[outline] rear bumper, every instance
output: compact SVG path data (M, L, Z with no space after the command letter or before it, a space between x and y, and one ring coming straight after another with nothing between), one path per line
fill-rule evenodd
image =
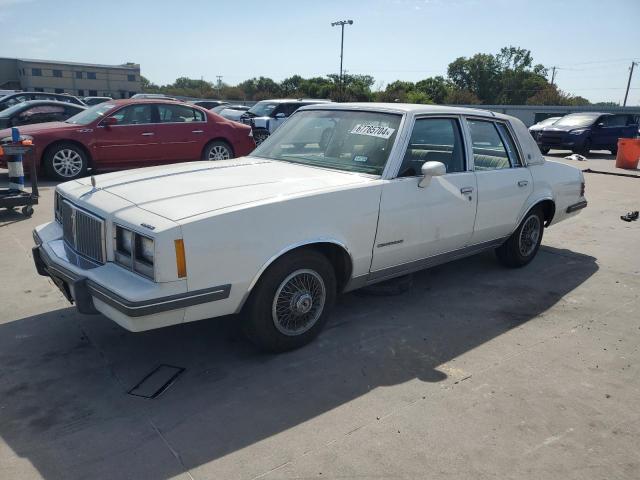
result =
M571 205L566 208L566 213L572 213L582 209L586 208L588 204L586 200L584 200Z

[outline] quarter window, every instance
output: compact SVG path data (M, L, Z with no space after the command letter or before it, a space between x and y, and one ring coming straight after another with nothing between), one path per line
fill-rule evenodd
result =
M516 167L521 166L521 163L515 143L506 125L502 123L497 123L496 125L503 141L507 149L510 161L512 166Z
M447 173L463 172L465 169L463 143L458 121L450 118L427 118L416 120L403 161L399 171L398 177L409 177L421 175L421 166L428 161L438 161L445 165Z
M473 149L474 163L474 170L479 171L502 169L511 167L508 152L495 124L493 122L476 120L468 120L468 123L471 135Z
M204 114L198 110L180 105L172 105L164 104L158 106L159 115L161 123L172 123L195 122L200 122L204 121Z

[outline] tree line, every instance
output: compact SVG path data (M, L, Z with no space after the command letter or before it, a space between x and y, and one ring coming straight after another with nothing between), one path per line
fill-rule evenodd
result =
M447 76L434 76L415 82L398 80L374 89L375 81L374 76L344 73L342 82L338 74L330 74L323 77L304 78L299 75L294 75L279 82L267 77L252 78L235 85L181 77L171 84L159 86L142 77L142 90L148 93L163 93L168 95L229 100L251 100L256 101L273 98L306 98L329 99L336 101L369 101L432 104L473 104L590 105L589 99L564 92L548 80L548 69L540 64L535 64L530 51L522 48L510 46L502 48L497 54L478 53L470 57L459 57L448 65Z

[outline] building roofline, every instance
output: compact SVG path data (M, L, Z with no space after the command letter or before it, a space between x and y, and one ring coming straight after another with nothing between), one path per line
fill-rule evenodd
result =
M54 60L34 59L25 58L9 57L0 57L0 60L13 60L25 62L38 63L52 64L61 65L68 65L88 67L95 68L105 68L112 69L117 68L131 70L140 70L140 64L123 64L117 65L97 64L77 62L65 61Z

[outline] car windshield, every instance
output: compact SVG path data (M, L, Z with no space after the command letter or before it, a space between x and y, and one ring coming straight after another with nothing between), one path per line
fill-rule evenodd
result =
M276 103L266 101L262 101L257 103L249 109L247 113L251 114L258 117L269 116L273 110L277 107Z
M557 121L554 125L556 127L584 127L592 125L599 115L572 114L563 117Z
M87 125L91 123L100 118L102 118L111 110L116 106L111 103L100 103L85 110L73 116L66 120L66 123L81 125Z
M250 155L253 156L345 171L381 175L396 137L401 118L400 114L337 110L308 110L296 113Z

